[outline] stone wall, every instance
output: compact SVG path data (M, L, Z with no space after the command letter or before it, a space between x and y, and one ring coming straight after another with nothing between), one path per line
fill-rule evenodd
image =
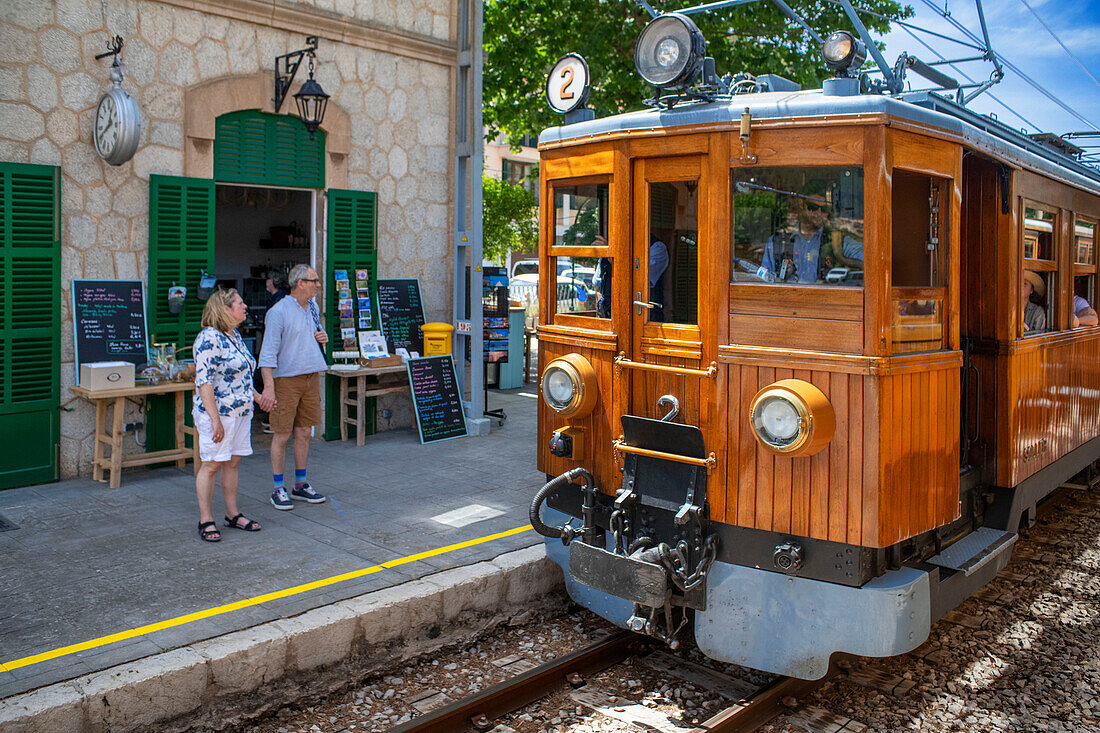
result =
M90 474L94 412L89 404L71 398L68 390L75 382L69 282L74 278L147 279L150 174L195 175L185 134L186 105L191 91L215 80L252 77L270 82L275 57L303 47L306 34L320 34L316 78L332 97L325 127L340 123L345 140L340 178L348 188L378 192L379 276L420 278L428 320L450 320L451 141L455 52L452 0L334 0L276 4L266 0L56 0L52 2L0 2L0 160L61 166L61 366L62 413L61 475L67 477ZM100 160L91 142L92 121L99 96L109 88L110 59L94 60L115 34L124 36L125 89L137 100L142 112L141 144L133 160L115 168ZM408 398L387 401L395 415L379 423L381 428L412 424ZM323 268L324 236L315 233L318 270ZM296 82L306 77L304 64Z

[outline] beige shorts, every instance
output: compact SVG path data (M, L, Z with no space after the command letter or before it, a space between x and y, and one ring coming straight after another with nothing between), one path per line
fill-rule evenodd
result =
M202 462L227 462L234 456L247 456L253 453L251 445L251 427L252 413L238 417L220 416L224 432L224 438L218 443L213 442L213 432L212 419L204 412L193 411L193 418L199 441L199 454Z
M269 421L272 431L276 434L288 434L295 428L318 426L321 422L320 373L313 373L288 377L275 377L274 382L277 404L269 415Z

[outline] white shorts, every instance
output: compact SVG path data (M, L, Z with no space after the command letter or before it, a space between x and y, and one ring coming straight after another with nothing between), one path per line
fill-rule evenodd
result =
M228 462L232 456L247 456L253 453L251 445L251 424L252 414L238 417L220 416L225 435L219 443L214 443L212 421L207 414L193 411L194 424L198 433L200 458L204 462Z

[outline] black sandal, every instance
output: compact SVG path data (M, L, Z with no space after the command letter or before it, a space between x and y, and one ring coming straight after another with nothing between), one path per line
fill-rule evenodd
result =
M225 515L225 526L251 532L260 531L261 527L259 523L253 520L248 520L242 513L238 513L235 517L231 518ZM242 526L237 523L240 518L245 518L247 522L246 524Z
M216 526L216 523L212 521L198 523L198 527L199 535L202 540L209 542L217 542L221 540L221 535Z

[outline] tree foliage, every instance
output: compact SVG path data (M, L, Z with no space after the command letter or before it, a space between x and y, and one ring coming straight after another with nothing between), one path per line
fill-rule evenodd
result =
M489 139L501 132L513 140L561 123L560 116L548 109L544 93L545 78L556 61L567 52L577 52L585 58L590 68L592 93L588 104L601 116L636 109L654 92L635 73L633 57L635 39L651 18L634 0L486 0L484 15L484 44L486 55L484 75L484 118ZM804 88L816 88L827 75L816 42L769 0L691 16L707 39L707 54L715 58L718 74L748 72L754 74L775 73L802 84ZM853 28L839 4L825 0L787 0L790 5L822 36L833 30ZM865 0L861 6L893 18L907 17L912 11L891 0ZM863 21L874 31L885 32L889 23L864 14ZM686 5L654 0L650 3L659 11L669 11Z
M534 195L521 186L483 175L483 255L486 260L502 265L510 252L523 249L534 249L537 242L537 204Z

